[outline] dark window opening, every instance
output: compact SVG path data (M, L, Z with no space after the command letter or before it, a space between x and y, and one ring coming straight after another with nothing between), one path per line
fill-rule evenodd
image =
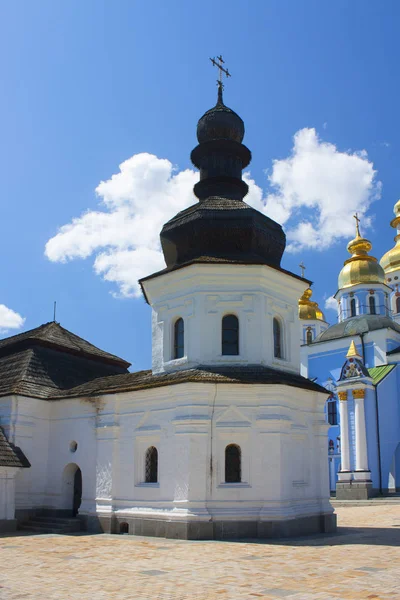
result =
M350 303L350 309L351 317L357 316L356 315L356 300L353 298Z
M241 450L239 446L235 444L231 444L226 447L225 452L225 482L230 483L236 483L241 482Z
M396 299L396 313L400 313L400 297L399 295Z
M178 318L174 325L174 359L182 358L184 355L184 322L182 318Z
M329 453L333 454L334 452L334 444L333 440L329 440Z
M282 358L282 353L281 332L281 327L280 322L275 317L273 320L273 328L274 350L274 357L278 358Z
M120 524L120 529L119 527L120 533L121 534L128 534L129 532L129 524L125 522L121 523Z
M238 318L234 315L225 315L222 320L222 355L239 355L239 323Z
M311 343L313 338L312 331L309 327L306 332L306 343L309 344Z
M331 400L327 402L328 406L328 423L331 425L336 425L338 424L337 417L337 405L336 400Z
M153 446L148 448L146 452L145 463L145 483L158 483L158 450Z
M375 297L373 296L369 296L369 302L370 314L374 315L376 314L376 310Z

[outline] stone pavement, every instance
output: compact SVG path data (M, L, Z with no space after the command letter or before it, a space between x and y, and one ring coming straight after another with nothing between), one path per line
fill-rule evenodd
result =
M216 600L287 599L291 600L384 599L400 599L400 505L370 506L337 508L339 528L338 534L272 542L190 542L130 536L93 535L46 536L0 536L0 600Z

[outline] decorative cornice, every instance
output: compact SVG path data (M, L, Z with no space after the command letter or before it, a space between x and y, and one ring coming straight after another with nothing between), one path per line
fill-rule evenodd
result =
M365 397L365 389L363 388L358 388L360 389L356 389L352 390L353 398L356 399L364 399Z
M338 396L340 401L346 401L347 399L347 390L345 391L340 391L338 392Z

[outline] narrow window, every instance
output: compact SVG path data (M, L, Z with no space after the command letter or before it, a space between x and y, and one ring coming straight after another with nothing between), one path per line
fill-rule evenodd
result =
M313 338L312 335L312 331L310 327L308 327L306 333L306 342L307 344L311 344Z
M282 358L282 354L281 327L279 320L275 317L273 320L273 328L274 350L274 357L278 358Z
M182 318L178 318L174 325L174 359L182 358L184 355L184 322Z
M225 482L229 482L236 483L241 482L241 450L239 446L235 444L229 444L225 449Z
M331 425L337 425L337 404L335 399L331 399L333 400L328 400L328 423Z
M231 314L223 317L222 322L222 355L239 355L239 322L236 316Z
M396 299L396 313L400 313L400 296L397 296Z
M350 304L350 311L351 317L357 316L356 315L356 300L353 298L352 297Z
M153 446L152 446L147 449L145 459L145 483L158 483L158 453L157 449Z
M371 295L369 297L369 304L370 314L375 315L376 313L375 297Z
M332 454L334 453L334 444L333 440L329 440L329 453Z

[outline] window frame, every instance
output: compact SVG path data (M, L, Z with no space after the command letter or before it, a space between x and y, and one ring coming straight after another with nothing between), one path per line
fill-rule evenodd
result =
M239 319L237 315L233 313L227 313L222 317L221 324L221 356L240 356L240 324ZM236 339L233 341L224 340L224 332L236 332ZM224 328L224 324L228 318L230 318L233 317L237 326L236 328L228 327ZM234 346L234 352L226 352L226 346Z
M173 360L177 360L181 359L185 357L185 323L183 317L178 317L174 320L173 327ZM182 355L178 355L179 353L179 349L181 349ZM177 330L182 324L182 330Z
M334 426L338 425L338 417L337 402L335 398L332 398L327 400L327 421L329 425ZM335 422L331 422L331 417L332 419ZM331 410L330 405L333 405Z
M369 314L374 315L378 314L377 313L376 308L376 300L374 295L370 294L369 296L368 303L369 310Z
M236 443L230 443L225 446L224 453L224 484L242 484L243 482L242 454L241 446ZM238 472L237 477L234 477L232 474L235 465L229 464L228 466L228 459L229 457L227 453L228 449L234 449L238 452L236 457L230 457L231 461L234 460L238 461L238 465L235 466Z
M272 324L273 342L273 355L274 359L284 360L284 342L283 327L282 320L278 316L274 316ZM278 332L279 336L278 338L279 344L276 344L277 340L276 338L277 334L275 328L277 324L278 328ZM276 351L278 347L279 353L278 355Z
M153 445L146 448L144 459L144 484L159 484L159 463L158 450L156 446ZM154 477L154 470L155 472L155 480ZM155 460L155 465L153 464ZM150 462L150 465L147 464Z
M356 298L352 297L354 298L350 298L350 317L354 317L357 316L357 305ZM354 311L353 309L354 307Z

